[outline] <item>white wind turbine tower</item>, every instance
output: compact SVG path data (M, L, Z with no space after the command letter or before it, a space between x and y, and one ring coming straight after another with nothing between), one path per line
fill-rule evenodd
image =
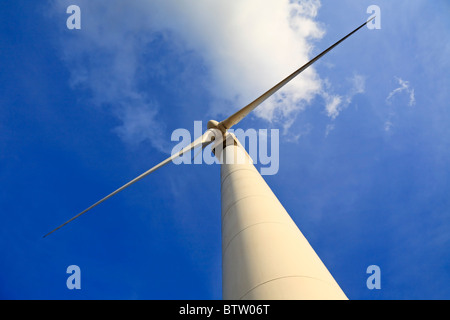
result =
M210 120L204 134L186 147L129 182L58 227L44 236L44 238L116 194L187 152L200 146L204 148L213 142L212 150L221 163L222 254L223 298L227 300L250 299L263 300L286 299L331 299L336 300L348 299L289 215L252 163L252 160L235 136L227 131L233 126L237 124L253 110L298 75L331 50L371 21L373 17L301 67L248 105L221 122Z

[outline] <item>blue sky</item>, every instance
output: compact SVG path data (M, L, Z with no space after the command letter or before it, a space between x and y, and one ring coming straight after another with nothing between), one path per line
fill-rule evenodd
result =
M256 97L307 60L365 21L369 4L381 7L381 30L362 29L285 88L284 95L266 102L259 110L239 125L244 129L280 128L280 169L276 175L264 177L308 240L350 299L450 299L450 163L449 95L450 47L449 1L340 1L198 1L195 5L182 1L5 1L1 3L0 58L0 258L0 299L221 299L220 167L212 165L168 165L47 238L41 236L168 156L176 143L169 140L173 130L182 127L193 131L194 121L221 120ZM67 7L73 3L81 6L82 30L66 29ZM81 270L81 290L66 289L66 268L77 264ZM366 289L366 268L377 264L381 270L381 290Z

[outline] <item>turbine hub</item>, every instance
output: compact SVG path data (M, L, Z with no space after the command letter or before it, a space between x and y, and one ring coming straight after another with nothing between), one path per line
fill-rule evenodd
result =
M222 122L219 122L215 120L209 120L207 124L207 129L216 129L223 133L224 134L226 134L227 130L228 129L224 126Z
M207 129L218 129L219 122L215 120L209 120L207 124Z

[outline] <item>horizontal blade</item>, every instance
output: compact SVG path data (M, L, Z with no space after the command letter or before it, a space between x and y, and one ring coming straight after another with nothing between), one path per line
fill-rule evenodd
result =
M273 87L255 100L220 123L219 126L226 130L230 128L238 123L252 111L284 86L302 72L346 39L370 22L373 18L364 23L360 26L347 35L337 42L321 53L280 82Z
M118 193L128 187L147 176L158 169L172 161L176 158L183 155L184 153L188 152L192 149L209 141L214 134L212 130L207 130L204 134L193 142L188 146L184 148L180 151L176 153L137 177L124 185L89 207L61 225L45 235L44 238L48 236L57 230L61 228L69 223L87 212L100 204Z

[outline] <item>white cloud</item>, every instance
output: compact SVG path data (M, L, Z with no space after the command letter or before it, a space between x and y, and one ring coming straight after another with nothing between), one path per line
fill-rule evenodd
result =
M396 117L396 108L394 107L397 103L392 106L394 97L399 95L405 92L409 98L407 105L411 107L415 105L415 92L414 88L411 88L409 81L404 80L400 78L396 77L397 83L398 82L399 86L390 92L386 99L386 102L389 107L389 112L387 118L385 122L384 129L386 132L390 132L394 126L394 117Z
M61 37L61 49L62 59L67 65L70 75L70 84L75 88L81 88L90 93L90 101L93 105L101 107L115 116L121 122L114 130L127 145L136 146L145 141L151 141L153 146L167 153L167 142L162 138L164 125L155 119L158 112L158 103L144 90L140 89L139 68L142 61L142 52L153 35L142 32L148 29L145 12L137 10L123 1L114 2L81 0L76 3L81 7L81 30L65 33ZM53 1L53 12L56 17L60 16L72 1Z
M84 87L91 92L93 103L107 107L123 124L116 130L125 142L137 144L145 140L152 140L161 150L163 125L155 119L158 113L158 98L150 96L141 87L139 69L144 62L147 67L151 62L142 59L156 33L168 35L167 40L184 49L192 50L202 58L212 79L208 89L217 102L210 113L217 116L226 116L247 104L310 59L314 40L320 39L325 33L316 19L321 4L319 0L243 0L237 1L211 0L119 1L95 1L79 0L77 4L82 9L82 29L73 35L63 39L63 58L70 68L72 85ZM286 131L292 123L292 118L307 106L315 96L323 92L321 80L312 66L257 109L254 114L260 118L281 123ZM52 2L58 16L72 2L68 0ZM328 107L338 113L338 105L336 100Z
M335 124L328 124L326 127L325 137L327 137L331 132L332 131L335 129Z
M328 137L331 132L335 129L335 124L334 122L341 112L351 104L355 95L365 93L365 82L366 78L364 76L355 73L352 77L346 80L350 83L350 88L347 93L343 96L331 93L332 91L331 84L326 80L323 81L324 85L324 89L322 90L321 95L325 102L325 109L327 116L331 119L331 123L327 124L325 131L325 137Z
M350 81L352 84L351 90L348 96L348 100L349 98L351 103L351 99L357 94L361 94L365 92L365 81L367 79L363 76L358 74L354 74Z
M400 86L392 91L393 92L390 92L386 99L386 103L391 103L393 97L403 92L407 93L408 97L409 95L409 100L408 105L411 106L415 105L415 93L414 89L410 87L410 85L409 81L406 81L400 78L396 78Z
M326 109L328 116L334 120L339 114L341 110L341 108L342 98L339 96L328 96L327 94L326 101Z
M393 126L393 123L389 120L388 119L385 123L384 130L387 132L389 132Z
M415 105L415 93L414 89L411 89L409 93L409 106L411 106Z
M173 15L176 22L165 23L166 27L181 35L197 52L201 52L209 67L215 83L210 87L218 101L227 101L232 104L234 110L243 107L310 59L311 39L321 39L324 33L315 19L321 2L317 0L292 1L269 0L217 1L199 0L186 6L186 1L166 1L164 16ZM284 88L255 111L256 115L269 121L289 119L291 114L302 109L319 92L322 83L312 67ZM219 103L212 114L229 115L230 109Z
M351 104L355 95L365 93L365 77L358 74L354 74L348 81L350 84L350 88L348 92L343 96L335 94L329 93L331 91L331 86L328 81L324 81L325 84L324 89L321 93L322 96L325 101L325 108L327 115L331 120L335 120L341 112ZM327 126L326 133L326 137L334 129L334 125L330 126Z

